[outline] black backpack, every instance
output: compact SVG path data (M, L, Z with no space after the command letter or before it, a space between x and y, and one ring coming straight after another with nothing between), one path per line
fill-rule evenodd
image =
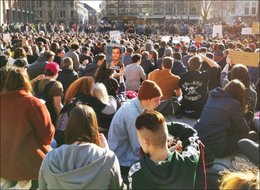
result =
M47 84L43 90L44 91L39 91L39 86L40 80L36 81L34 86L33 88L34 92L34 96L38 98L39 99L44 101L47 108L51 116L52 122L53 124L57 123L54 121L56 121L57 115L54 109L53 104L53 97L49 97L49 92L51 88L55 83L55 81L51 81Z

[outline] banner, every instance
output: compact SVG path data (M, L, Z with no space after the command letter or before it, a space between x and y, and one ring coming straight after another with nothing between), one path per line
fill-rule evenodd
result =
M241 34L244 35L248 35L252 34L252 28L242 28Z
M111 42L113 43L117 43L120 44L121 36L121 34L119 30L114 30L116 31L110 31L109 33Z
M8 42L6 43L11 42L11 38L12 39L9 33L5 33L4 35L3 33L3 41Z
M252 34L260 34L259 30L260 24L259 22L253 22L252 25Z
M218 38L222 38L223 37L222 30L222 25L214 25L213 28L213 35L212 33L214 39L216 36Z
M247 66L258 67L259 67L259 59L260 53L252 53L241 51L230 50L229 54L231 57L231 63L234 64L242 64Z

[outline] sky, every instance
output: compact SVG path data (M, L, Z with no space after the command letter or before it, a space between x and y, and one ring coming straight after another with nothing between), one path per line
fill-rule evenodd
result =
M80 0L80 2L83 2L87 4L98 11L99 13L100 11L99 4L103 1L97 0Z

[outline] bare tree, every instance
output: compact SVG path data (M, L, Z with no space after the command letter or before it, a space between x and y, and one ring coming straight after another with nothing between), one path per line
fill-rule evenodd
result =
M197 4L198 8L200 11L201 16L204 22L205 21L208 19L209 12L212 6L213 2L213 0L199 0Z
M48 6L45 8L47 8L48 18L48 22L55 23L57 19L59 12L60 2L58 1L48 1L47 4L48 2Z

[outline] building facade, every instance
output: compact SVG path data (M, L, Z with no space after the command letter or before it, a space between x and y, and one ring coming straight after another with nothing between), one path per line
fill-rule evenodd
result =
M34 22L34 5L33 7L34 0L0 0L0 24L6 23L7 24L20 22L18 23L30 23Z
M130 21L136 24L145 23L158 24L163 22L167 20L186 20L195 21L200 19L200 7L198 7L196 1L190 1L168 0L147 0L143 1L137 0L105 0L100 4L101 11L100 15L102 19L109 22L114 21Z
M231 22L229 23L240 21L242 22L259 21L259 5L260 5L258 0L237 0L233 1L229 0L230 1L214 1L214 4L211 9L210 16L214 21L218 21Z
M64 23L68 25L69 24L74 22L77 23L78 21L78 8L79 0L34 0L35 4L35 22L38 23L49 23L47 22L54 23Z
M81 3L88 12L88 18L87 22L85 22L86 24L95 25L97 24L97 11L91 7L87 4L85 3Z

